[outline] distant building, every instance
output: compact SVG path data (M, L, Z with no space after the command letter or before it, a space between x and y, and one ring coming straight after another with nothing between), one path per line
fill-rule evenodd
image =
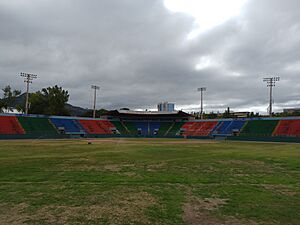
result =
M250 113L251 112L230 112L230 115L235 118L245 118L249 117Z
M284 109L283 112L289 114L300 113L300 108L291 108L287 109Z
M174 112L175 110L175 105L174 103L162 102L157 105L159 113L160 112Z

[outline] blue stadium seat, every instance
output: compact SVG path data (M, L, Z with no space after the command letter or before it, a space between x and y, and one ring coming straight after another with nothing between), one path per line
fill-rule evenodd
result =
M240 131L244 125L245 123L245 121L239 120L233 120L229 121L219 121L218 125L215 127L212 133L215 135L230 135L234 132L232 131Z
M150 129L149 129L150 131L150 135L153 135L155 130L158 132L159 129L161 124L160 122L149 122L149 125Z
M66 134L67 133L82 133L83 131L77 124L73 119L68 119L54 118L50 118L51 122L54 124L57 129L64 128Z
M240 131L243 127L244 126L246 121L238 120L233 120L229 126L226 126L228 127L224 130L224 134L232 134L233 131L236 130Z
M138 131L140 130L142 136L143 135L148 135L149 127L149 126L148 122L136 122L134 123Z
M139 130L140 130L142 135L154 135L155 131L154 133L155 130L158 131L160 127L160 122L136 122L134 123L138 131Z
M225 132L232 123L234 121L220 121L217 126L216 126L212 132L214 134L226 134Z

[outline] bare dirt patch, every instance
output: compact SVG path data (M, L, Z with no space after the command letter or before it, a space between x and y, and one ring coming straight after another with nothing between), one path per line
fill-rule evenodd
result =
M135 164L123 164L123 162L120 162L120 164L115 164L110 161L100 162L98 162L94 159L88 159L80 160L82 159L80 159L74 160L77 163L73 163L73 160L69 160L65 160L65 161L61 163L56 165L56 166L59 170L68 171L75 171L73 170L80 171L90 171L115 172L119 172L123 170L127 170L135 166Z
M147 171L155 171L160 170L160 171L167 166L167 162L161 162L157 164L153 164L147 165Z
M115 199L113 195L111 203L104 203L95 205L85 206L51 206L45 207L37 211L33 218L33 219L45 221L48 224L53 224L57 223L66 224L72 224L71 220L76 222L77 218L84 217L86 221L109 221L109 224L113 224L117 225L122 224L129 222L131 224L139 223L142 224L150 224L147 218L144 214L145 209L152 205L156 203L155 199L152 196L145 192L141 192L137 193L131 193L130 195L124 196L120 199L119 198Z
M126 177L127 176L131 178L140 178L142 177L134 172L125 172L123 173Z
M146 192L128 193L120 191L120 193L116 193L109 197L109 201L101 202L91 205L74 206L58 205L53 205L45 206L32 213L24 212L28 205L24 203L8 208L8 206L0 205L0 207L4 207L8 209L0 214L0 225L27 225L27 221L30 224L74 224L74 221L82 221L82 224L92 221L97 222L105 221L109 224L117 225L126 223L127 224L151 224L146 215L145 214L145 210L149 207L156 204L156 199Z
M277 194L288 196L294 196L298 194L300 194L296 192L291 190L290 189L288 186L275 184L265 184L261 186L267 190L269 190Z
M217 215L215 211L220 207L226 203L226 199L212 198L200 199L195 197L191 197L183 206L183 220L186 225L246 225L244 224L251 225L257 225L257 223L253 221L243 220L238 219L233 217L225 216L221 217Z
M262 161L254 160L223 160L217 162L226 165L230 165L236 167L245 167L252 168L256 170L262 171L265 173L273 172L274 168L266 163ZM244 174L237 174L237 176L241 176Z
M122 167L120 165L114 164L108 164L104 166L104 169L112 172L117 172L121 171Z
M221 160L223 161L218 161L219 163L226 164L240 165L255 166L265 166L266 164L264 162L256 160L247 161L245 160L246 161L240 160Z
M213 198L206 198L202 200L198 200L201 205L202 205L203 209L205 209L211 211L218 209L218 207L219 207L226 204L227 199Z
M29 217L24 213L24 210L29 206L23 202L12 207L7 204L0 204L1 211L0 212L0 224L6 225L27 225L26 221L27 221Z

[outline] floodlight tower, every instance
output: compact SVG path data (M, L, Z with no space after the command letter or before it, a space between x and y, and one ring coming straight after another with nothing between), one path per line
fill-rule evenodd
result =
M267 82L267 87L271 88L270 89L270 93L269 108L269 116L272 117L272 112L273 96L273 87L275 87L276 82L279 81L280 81L280 77L270 77L268 78L263 78L263 82Z
M26 97L25 110L25 114L28 114L29 106L29 84L32 83L32 80L37 78L37 75L33 74L25 73L21 72L20 75L22 77L24 77L24 82L27 83L26 86Z
M96 116L96 91L100 89L100 87L95 85L91 85L91 88L94 89L94 103L93 114L93 118L97 117Z
M201 97L200 95L201 99L201 106L200 111L201 119L203 119L203 92L206 91L206 87L202 87L197 89L199 93L200 91L201 93Z

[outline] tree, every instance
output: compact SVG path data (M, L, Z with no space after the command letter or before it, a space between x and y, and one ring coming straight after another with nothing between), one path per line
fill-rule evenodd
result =
M108 110L104 109L99 109L101 110L96 110L96 118L98 118L108 112ZM87 112L82 115L82 117L93 117L93 110L88 110Z
M69 95L68 91L62 89L62 87L58 87L56 84L54 87L43 88L42 90L32 94L30 94L29 99L30 105L29 112L33 114L57 115L69 115L69 111L66 109L65 105L68 101L69 99Z
M8 85L2 89L3 93L3 99L0 99L0 112L4 112L4 109L6 112L13 111L13 104L14 104L17 97L21 95L21 91L19 90L12 90L11 86L9 85Z
M230 113L230 108L228 107L225 111L222 116L222 118L232 118L231 114Z
M212 112L208 114L204 114L204 119L216 119L217 118L219 113L214 113L212 110Z

